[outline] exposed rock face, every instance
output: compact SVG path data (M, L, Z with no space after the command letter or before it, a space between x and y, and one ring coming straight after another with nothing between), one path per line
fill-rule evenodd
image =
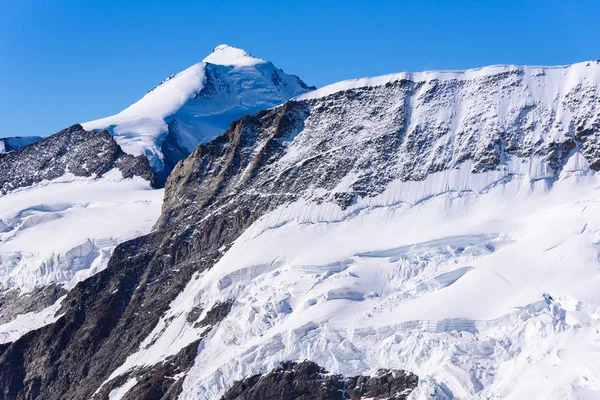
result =
M600 100L593 86L580 85L560 98L556 109L541 101L526 100L497 113L496 99L527 92L524 73L518 68L469 79L425 80L401 79L379 86L355 88L315 98L301 99L236 120L224 134L198 148L187 158L177 164L167 181L163 211L153 233L118 246L106 270L75 286L62 305L63 317L53 324L28 334L12 344L0 345L0 392L4 398L88 399L140 345L195 273L210 269L234 240L257 219L279 206L301 198L317 202L332 201L345 208L357 198L379 194L391 180L418 181L432 173L453 168L469 161L473 173L502 169L509 158L526 160L533 155L543 157L550 178L559 175L573 149L578 149L594 168L598 168L600 157L596 135L600 116L589 110L596 110ZM319 399L340 398L340 393L328 390L342 385L346 395L382 398L403 398L399 391L414 388L418 379L411 374L389 371L375 377L318 377L325 372L308 362L299 365L289 364L263 381L253 377L236 385L224 398L264 398L280 388L290 392L289 398L301 398L304 384L319 391ZM137 398L157 398L175 395L183 383L164 378L171 373L161 362L152 369L131 389ZM108 157L111 163L74 168L81 174L100 173L131 158ZM199 325L213 327L236 305L224 303ZM0 171L4 187L15 188L32 179ZM55 159L63 159L57 149L40 168L52 177ZM113 149L107 134L101 134L95 147ZM66 141L81 129L77 126L58 135ZM195 324L203 310L190 310L189 324ZM106 384L110 387L119 386L118 378ZM150 385L147 374L158 374ZM568 109L569 119L561 118Z
M18 137L10 137L0 138L0 154L9 152L39 141L43 138L38 136L32 136L22 137L16 136Z
M150 181L153 185L157 185L157 180L146 158L142 156L135 157L123 152L112 136L107 132L92 132L86 131L79 125L75 125L30 145L3 155L0 159L0 192L6 193L15 189L32 185L41 181L54 179L62 176L66 173L71 173L77 176L89 177L93 175L100 176L114 168L120 169L124 177L140 176Z
M372 377L366 376L345 377L331 374L313 362L306 361L299 363L291 362L283 363L281 367L265 375L256 375L235 383L221 399L226 400L343 400L347 399L358 400L362 399L403 400L407 398L418 383L418 377L413 374L400 371L380 370L377 375Z
M13 320L18 315L33 312L37 312L53 304L62 296L68 292L59 285L52 284L40 287L29 293L22 295L18 289L0 293L0 324Z

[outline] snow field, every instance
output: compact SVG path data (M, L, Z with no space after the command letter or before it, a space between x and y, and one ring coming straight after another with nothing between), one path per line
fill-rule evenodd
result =
M148 233L159 216L162 203L163 190L153 190L147 181L140 178L123 179L119 171L113 170L100 179L75 177L68 174L55 180L20 189L0 197L0 285L4 290L17 289L25 294L35 287L53 283L63 284L68 290L78 282L103 269L106 265L115 246L124 241Z

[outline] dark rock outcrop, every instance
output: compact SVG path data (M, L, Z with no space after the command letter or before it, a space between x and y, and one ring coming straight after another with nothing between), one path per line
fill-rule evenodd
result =
M175 400L180 392L184 377L182 375L189 370L193 364L196 354L196 350L201 339L199 339L184 348L177 354L166 359L165 361L151 367L143 368L118 377L105 386L92 397L95 400L107 400L113 387L117 387L123 385L128 379L135 378L136 383L126 394L123 398L125 400L135 400L139 399L152 400Z
M0 193L6 193L18 188L29 186L42 181L54 179L62 176L67 173L71 173L76 176L89 177L94 175L99 177L114 168L119 169L125 178L139 176L149 181L155 186L159 183L146 158L142 156L135 157L124 152L108 132L94 132L86 131L79 125L75 125L37 142L8 153L0 155Z
M392 370L381 370L374 376L362 376L346 377L330 374L313 362L305 361L300 363L290 362L285 363L275 370L263 375L256 375L235 383L222 398L222 400L344 400L348 399L355 400L364 399L405 400L418 385L418 376L404 371Z

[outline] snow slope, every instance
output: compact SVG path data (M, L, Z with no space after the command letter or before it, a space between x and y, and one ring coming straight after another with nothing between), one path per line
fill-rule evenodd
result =
M600 176L598 170L597 128L600 120L600 65L594 62L554 68L500 66L471 71L407 74L341 83L294 99L294 103L274 110L299 123L282 132L268 124L272 120L282 121L267 112L253 120L241 149L235 148L235 136L214 154L239 155L226 171L230 182L217 190L224 203L214 200L203 219L237 204L240 211L254 208L263 199L288 199L253 223L230 247L223 246L223 255L210 270L195 274L144 342L107 381L141 366L154 365L203 336L196 361L184 380L181 399L215 399L224 393L234 381L275 368L281 361L310 359L335 374L371 374L379 368L404 369L418 374L421 382L412 399L597 399L600 395L600 247ZM190 193L209 191L213 175L223 164L211 163L212 147L195 152L176 172L181 173L203 156L199 171L189 171L196 180L206 179L206 186L192 187ZM182 222L194 217L193 201L181 204L187 191L178 178L167 189L167 209L183 212ZM232 312L212 330L189 320L193 310L203 310L196 319L201 321L214 306L233 300Z
M201 62L179 73L168 78L137 102L116 115L82 124L86 130L97 130L108 129L114 136L124 151L134 155L147 154L155 171L162 171L165 167L165 163L173 164L172 160L165 161L163 145L170 129L177 137L176 141L188 155L198 144L206 142L223 133L232 121L244 115L277 105L295 96L315 88L310 88L296 76L286 74L269 62L252 56L243 50L226 45L219 45Z
M148 181L138 177L123 179L119 170L114 170L99 178L89 178L77 177L67 174L62 177L16 190L0 197L0 288L4 291L10 289L26 293L37 287L55 283L63 285L68 289L80 281L104 268L115 246L124 241L148 233L160 213L163 190L153 190Z
M309 359L335 373L352 374L373 373L381 367L405 369L416 373L422 381L412 398L481 399L596 399L600 394L600 298L599 294L600 178L584 165L576 165L576 154L571 161L572 169L550 188L543 180L535 183L527 173L529 165L512 171L518 177L505 184L490 187L498 178L486 172L479 183L456 190L436 190L435 179L449 180L446 172L425 181L433 193L422 196L403 183L375 198L362 201L342 212L329 204L317 205L301 201L278 209L251 226L212 270L193 279L143 345L112 377L138 365L152 365L190 343L204 331L186 322L187 313L198 304L208 311L216 303L236 299L232 314L202 342L196 362L185 381L182 399L213 399L223 394L233 381L275 368L280 361Z

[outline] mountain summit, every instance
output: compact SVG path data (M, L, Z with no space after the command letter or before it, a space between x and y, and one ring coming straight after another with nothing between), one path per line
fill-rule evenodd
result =
M264 64L268 63L267 61L254 57L242 49L237 48L224 44L223 44L216 47L209 56L208 56L202 61L205 63L210 63L215 65L234 66L252 66L258 64Z
M148 157L153 168L164 180L177 161L183 159L198 145L211 140L224 132L232 121L242 116L281 104L293 97L314 90L296 76L286 74L269 62L252 56L244 50L226 45L219 45L202 61L179 73L167 78L138 101L118 114L82 124L86 130L108 130L126 152L137 156L142 154Z

